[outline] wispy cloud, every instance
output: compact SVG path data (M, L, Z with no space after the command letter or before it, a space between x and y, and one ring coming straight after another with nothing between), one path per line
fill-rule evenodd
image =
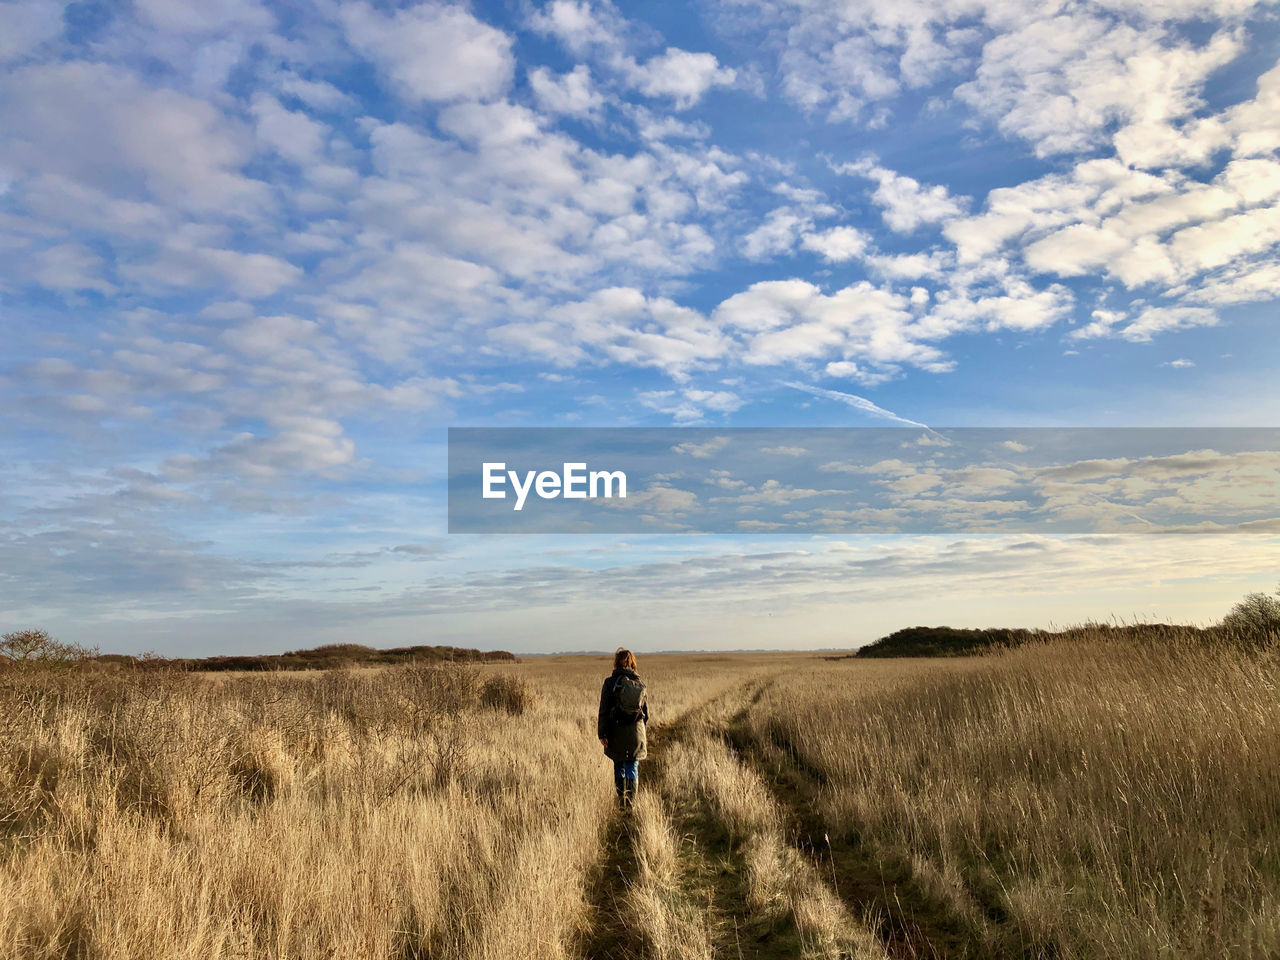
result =
M907 425L932 430L926 424L903 417L878 405L866 398L845 392L827 389L792 381L779 381L780 385L844 404L871 416Z

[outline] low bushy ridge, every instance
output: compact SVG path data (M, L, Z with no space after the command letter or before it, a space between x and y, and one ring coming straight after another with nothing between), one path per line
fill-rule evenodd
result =
M96 661L126 666L153 665L186 670L217 671L324 670L353 666L361 666L448 662L457 663L515 662L518 658L506 651L486 651L448 646L421 645L383 649L348 643L327 645L280 654L215 656L203 658L141 658L116 654L98 655Z
M1014 628L956 628L948 626L916 626L897 630L845 656L826 659L960 656L975 655L1037 643L1083 640L1109 640L1167 642L1171 639L1226 643L1255 648L1272 646L1280 642L1280 593L1279 589L1276 596L1252 592L1238 602L1219 623L1208 627L1154 623L1110 624L1089 622L1078 626L1057 630Z
M1136 640L1166 638L1172 633L1198 638L1213 634L1216 629L1157 623L1123 624L1119 625L1091 623L1062 630L1049 630L1018 628L989 628L985 629L917 626L898 630L858 650L853 656L864 658L891 657L925 657L974 655L1036 643L1074 640L1086 633L1094 639Z

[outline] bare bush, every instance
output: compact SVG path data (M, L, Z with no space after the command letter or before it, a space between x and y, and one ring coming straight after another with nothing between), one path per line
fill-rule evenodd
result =
M528 683L521 678L507 674L497 674L486 679L480 691L480 702L488 708L500 710L512 715L521 715L533 705L535 696Z
M1265 642L1280 633L1280 599L1274 596L1259 592L1249 594L1236 604L1223 620L1221 626L1229 634L1259 642Z
M95 652L73 644L59 642L46 630L39 628L30 628L8 632L0 636L0 663L11 668L45 667L76 664L90 656Z

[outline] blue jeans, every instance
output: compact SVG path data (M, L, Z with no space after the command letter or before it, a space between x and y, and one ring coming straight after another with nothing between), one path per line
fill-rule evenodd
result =
M638 760L614 760L614 777L617 788L621 793L623 781L629 781L634 785L638 780Z

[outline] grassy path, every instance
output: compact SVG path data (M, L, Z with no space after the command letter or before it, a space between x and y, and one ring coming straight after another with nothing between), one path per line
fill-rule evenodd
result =
M702 927L701 944L709 945L717 919L713 906L695 901L691 895L700 885L695 878L705 866L697 849L697 839L689 834L677 835L680 843L667 859L666 870L657 869L654 833L661 833L669 803L657 786L663 782L663 756L672 744L684 741L694 716L717 698L712 699L669 722L653 724L649 731L648 756L641 766L640 799L633 811L615 810L607 825L600 863L592 878L592 926L581 951L588 960L636 960L653 956L681 958L705 953L695 945L692 950L671 949L670 917L652 914L684 914L685 926ZM667 880L666 890L644 889L655 886L654 879ZM653 875L664 872L670 875L660 878ZM715 956L708 948L704 955Z
M684 880L691 899L704 906L705 925L714 956L740 960L800 957L801 951L793 925L779 924L775 918L750 910L746 862L731 829L706 797L688 789L667 762L671 754L685 748L706 728L716 726L737 701L748 701L762 689L761 681L748 681L690 711L660 737L649 761L651 785L682 838L685 870Z
M888 955L862 922L861 912L850 912L820 876L819 870L782 838L783 814L755 773L727 748L724 733L760 697L765 681L749 680L651 731L649 757L642 766L642 800L631 813L616 813L609 823L591 899L594 920L581 952L593 960L728 958L732 960L780 960L792 958L878 960Z
M591 877L591 927L581 947L582 955L593 960L630 960L638 956L632 932L628 929L626 895L639 870L630 819L617 810L610 818L599 864Z

